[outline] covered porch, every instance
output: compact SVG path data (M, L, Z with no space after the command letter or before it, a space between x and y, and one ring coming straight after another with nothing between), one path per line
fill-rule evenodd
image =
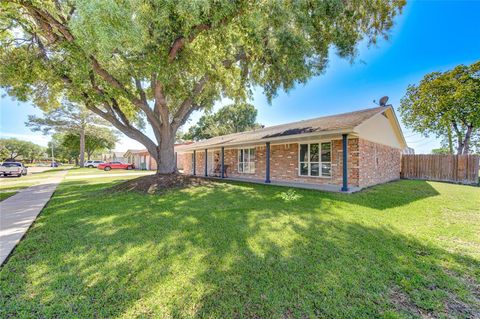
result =
M182 154L187 163L184 167L183 173L196 176L274 185L326 191L351 193L361 189L358 184L358 180L352 172L358 171L358 161L354 161L358 156L358 151L355 151L355 145L358 145L358 138L353 134L341 133L320 138L304 138L300 140L258 142L253 145L244 144L235 146L229 145L205 145L205 148L194 148ZM304 176L300 171L300 148L301 143L315 143L319 146L327 146L326 154L330 158L325 166L328 177L322 176L322 172L318 173L318 167L315 176ZM254 161L248 161L248 157L254 157ZM253 150L253 153L244 152L248 149ZM349 171L353 178L349 181ZM322 164L322 160L318 160Z

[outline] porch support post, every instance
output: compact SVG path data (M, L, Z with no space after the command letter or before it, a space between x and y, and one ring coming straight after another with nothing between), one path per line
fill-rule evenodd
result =
M348 134L342 134L343 160L343 185L341 189L341 191L346 192L348 191L348 156L347 152L348 148L348 139L347 141Z
M224 175L224 147L222 147L221 150L221 178L222 178L226 177Z
M265 178L265 183L271 183L270 176L270 142L266 142L266 161Z
M208 149L205 149L205 170L204 174L206 178L208 175Z
M194 150L193 153L193 175L196 175L196 150Z

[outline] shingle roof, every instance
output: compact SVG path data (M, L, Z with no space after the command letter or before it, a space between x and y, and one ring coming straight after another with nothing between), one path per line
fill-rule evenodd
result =
M186 146L178 147L177 151L186 151L200 148L217 147L224 145L240 144L245 143L251 143L284 137L288 138L295 135L318 132L319 134L346 129L352 129L373 116L384 111L388 108L383 106L346 113L321 117L268 127L239 133L235 133L216 137L194 143Z

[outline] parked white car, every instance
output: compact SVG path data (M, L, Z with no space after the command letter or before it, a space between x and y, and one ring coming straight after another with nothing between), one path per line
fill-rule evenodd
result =
M91 168L97 168L99 164L102 164L106 162L99 160L89 160L84 163L85 168L86 167Z
M18 177L22 176L23 175L27 175L27 169L22 163L18 162L5 162L0 165L0 175L6 176L9 175L14 175Z

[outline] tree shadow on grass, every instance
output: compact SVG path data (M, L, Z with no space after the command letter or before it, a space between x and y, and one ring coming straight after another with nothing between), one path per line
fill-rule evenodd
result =
M217 183L192 189L172 191L162 196L149 196L132 193L106 195L100 191L107 185L98 184L78 186L78 182L63 184L35 226L0 273L0 317L54 317L76 316L81 317L138 317L216 318L233 317L258 318L425 316L448 316L473 317L479 312L478 301L471 293L475 280L465 276L480 268L479 261L423 244L387 228L380 228L343 219L334 213L335 209L350 204L337 200L338 195L322 196L316 191L297 191L297 199L281 195L285 189L243 184ZM450 273L444 271L447 263Z

